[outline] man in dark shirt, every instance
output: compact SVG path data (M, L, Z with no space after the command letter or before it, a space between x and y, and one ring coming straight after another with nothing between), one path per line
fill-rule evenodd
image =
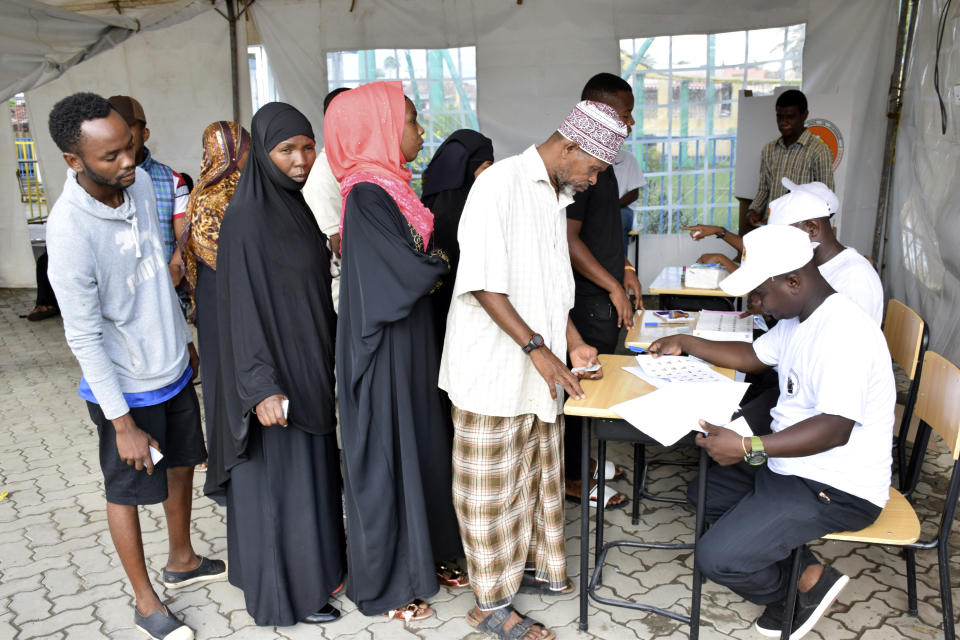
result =
M636 308L642 308L641 291L635 268L626 259L622 238L619 190L612 166L599 174L595 185L575 195L573 204L567 207L568 246L575 279L575 304L570 317L586 342L602 353L613 353L617 347L621 326L633 327ZM592 77L583 88L581 99L604 103L615 110L630 130L634 122L632 115L634 97L630 85L618 76L608 73L601 73ZM579 471L581 419L566 419L565 456L567 495L572 497L580 494ZM608 490L608 506L613 507L625 504L625 497ZM620 469L613 476L605 469L608 479L619 479L623 475Z

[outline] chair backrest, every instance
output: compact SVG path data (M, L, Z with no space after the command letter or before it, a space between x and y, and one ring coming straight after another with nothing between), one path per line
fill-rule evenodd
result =
M960 458L960 368L937 353L927 350L924 357L915 409L915 415L940 435L948 445L953 460Z
M892 357L905 371L911 381L915 378L918 365L920 361L925 340L925 324L923 318L913 310L899 301L891 298L888 302L883 331Z

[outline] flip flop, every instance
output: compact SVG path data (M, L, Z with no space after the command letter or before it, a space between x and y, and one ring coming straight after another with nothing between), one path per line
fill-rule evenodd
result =
M605 485L605 510L615 510L624 508L629 503L629 499L625 499L622 503L612 504L609 502L614 496L619 495L617 491L608 485ZM591 489L589 495L591 508L596 508L597 504L597 491L598 485L594 485ZM567 494L565 497L567 501L579 504L582 502L579 495L575 496Z
M383 614L390 619L399 619L405 622L416 621L426 619L434 615L434 610L427 605L427 603L420 599L414 599L413 601L404 606L389 611Z
M612 461L606 459L604 467L604 477L606 481L614 481L623 480L626 476L625 470L616 466ZM593 480L597 480L598 476L599 466L594 471L592 476Z

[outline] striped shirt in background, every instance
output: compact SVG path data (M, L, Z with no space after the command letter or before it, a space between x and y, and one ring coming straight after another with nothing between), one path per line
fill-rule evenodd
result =
M806 128L796 142L788 148L784 145L782 137L768 143L764 146L761 156L760 177L758 191L749 208L761 214L766 219L769 202L786 194L788 190L782 185L781 178L786 177L799 184L817 181L825 184L834 191L833 156L828 146Z
M149 174L153 182L157 206L157 213L166 260L168 264L172 258L177 245L173 224L174 219L184 216L189 198L189 189L180 175L168 166L153 159L148 148L144 147L145 159L139 166Z

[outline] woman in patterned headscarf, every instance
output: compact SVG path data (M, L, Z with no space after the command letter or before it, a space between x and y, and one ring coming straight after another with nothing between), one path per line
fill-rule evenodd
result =
M187 225L180 243L188 287L194 298L194 321L197 327L202 374L203 396L207 429L207 442L212 456L217 457L220 449L211 441L216 385L217 364L219 359L216 302L216 260L221 221L237 184L250 147L250 134L235 122L219 121L209 125L203 133L203 155L201 171L188 203L185 217ZM210 474L207 479L211 487L219 485L219 479Z

